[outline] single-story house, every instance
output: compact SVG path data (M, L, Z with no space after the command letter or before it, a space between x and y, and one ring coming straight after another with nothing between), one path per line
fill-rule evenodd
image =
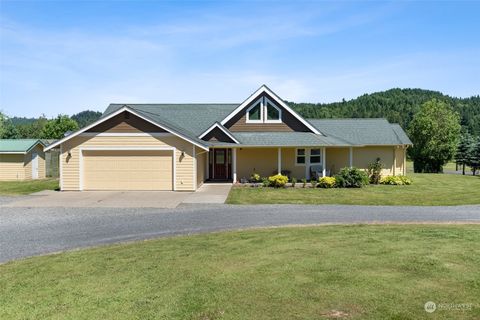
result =
M256 173L263 177L286 171L292 177L309 179L312 166L323 175L333 174L344 167L353 166L364 169L378 157L384 164L383 175L404 175L406 168L406 149L412 143L400 126L383 119L305 119L293 110L267 86L263 85L242 103L230 104L110 104L98 121L75 132L48 146L47 150L60 146L60 180L61 190L165 190L194 191L205 181L222 181L237 182Z
M34 139L0 139L0 180L20 180L41 179L45 178L45 155L44 151L45 145L42 140Z

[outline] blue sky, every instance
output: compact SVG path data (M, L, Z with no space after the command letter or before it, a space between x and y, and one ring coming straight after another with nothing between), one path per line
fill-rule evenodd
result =
M463 97L480 94L480 2L409 2L247 1L228 2L204 1L0 1L0 110L11 116L29 116L71 114L87 109L103 111L109 103L196 102L241 102L264 82L283 98L298 102L328 102L357 97L362 94L397 87L416 87L441 91L454 96Z

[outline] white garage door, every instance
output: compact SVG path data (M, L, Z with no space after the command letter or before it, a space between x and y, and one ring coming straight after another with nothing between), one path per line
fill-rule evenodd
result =
M83 150L83 190L173 190L173 166L172 151L167 150L157 151L142 151L138 150L132 151L117 151Z

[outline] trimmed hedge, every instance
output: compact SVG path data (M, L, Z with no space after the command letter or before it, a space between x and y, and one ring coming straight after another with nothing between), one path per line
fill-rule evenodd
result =
M385 176L387 177L382 177L380 180L380 184L387 185L410 185L412 182L413 181L409 178L405 176Z

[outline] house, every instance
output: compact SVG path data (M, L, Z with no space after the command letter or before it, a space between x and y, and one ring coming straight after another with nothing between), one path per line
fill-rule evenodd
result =
M71 134L49 146L47 150L60 146L60 180L61 190L165 190L194 191L205 181L239 181L243 178L249 178L254 172L264 176L288 171L289 175L298 179L310 177L310 169L313 165L324 175L333 174L344 167L353 166L364 169L379 156L384 165L383 175L404 175L406 168L406 149L412 143L398 124L390 124L386 119L304 119L292 109L270 89L265 84L240 104L111 104L98 121Z
M0 139L0 180L20 180L41 179L45 178L45 156L44 149L45 145L41 140L35 139Z

